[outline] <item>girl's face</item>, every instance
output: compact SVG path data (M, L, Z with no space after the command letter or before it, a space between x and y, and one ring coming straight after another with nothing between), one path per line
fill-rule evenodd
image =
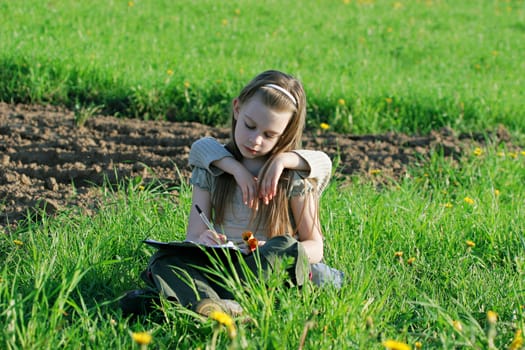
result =
M260 97L256 94L241 106L237 98L233 102L234 117L237 122L235 128L234 139L243 157L248 159L252 159L265 156L272 150L285 130L292 115L292 111L286 110L279 111L266 106L262 101Z

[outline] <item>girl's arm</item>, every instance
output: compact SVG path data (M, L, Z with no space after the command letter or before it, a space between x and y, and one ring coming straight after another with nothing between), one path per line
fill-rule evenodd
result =
M323 238L319 219L318 206L318 196L313 193L306 193L305 195L299 196L293 196L290 201L291 205L292 213L297 224L298 234L298 239L304 247L310 263L317 263L321 261L323 257Z
M192 144L189 155L189 165L196 166L207 170L213 175L221 175L224 171L231 174L235 171L235 167L242 166L224 146L212 137L203 137ZM332 166L330 158L322 151L310 150L295 150L292 152L287 152L283 153L286 157L284 168L301 171L304 178L312 178L318 180L320 192L324 189L331 174L331 168ZM226 164L221 164L219 160L224 160Z
M245 166L238 162L228 150L214 138L210 137L204 137L194 142L190 150L189 159L190 166L199 167L205 169L212 175L217 176L225 172L233 175L242 192L244 203L251 208L255 205L257 186L254 176L247 170Z
M275 196L277 189L277 184L284 169L289 169L297 171L303 178L315 179L317 184L317 192L320 194L327 185L331 175L332 163L329 157L323 151L305 150L295 150L291 152L285 152L278 154L272 159L264 178L259 178L261 189L261 193L263 200L266 204Z
M203 137L192 144L189 154L189 164L193 167L199 167L205 169L210 173L215 176L221 175L224 171L224 170L217 167L213 163L221 159L228 158L234 159L233 155L221 144L214 138L210 137Z
M238 161L232 157L226 157L211 163L216 167L220 169L229 174L233 175L237 184L240 188L242 192L244 204L251 208L256 205L257 189L257 180L249 170L242 164Z
M332 163L329 157L324 152L313 150L295 150L291 152L284 152L273 158L266 175L264 179L259 178L258 181L261 182L261 193L263 201L267 204L275 195L278 181L284 169L298 170L303 178L315 179L317 183L317 192L321 193L328 183L331 175ZM247 170L245 166L238 162L228 150L214 138L210 137L204 137L193 143L190 151L189 162L191 166L197 166L205 169L215 176L220 175L225 172L233 175L243 194L243 202L251 208L256 204L257 186L257 182L251 173Z
M196 209L195 205L199 206L204 214L209 218L211 217L211 197L210 192L194 185L193 187L192 202L187 229L186 240L201 243L207 245L213 245L225 243L226 237L211 230L204 223Z

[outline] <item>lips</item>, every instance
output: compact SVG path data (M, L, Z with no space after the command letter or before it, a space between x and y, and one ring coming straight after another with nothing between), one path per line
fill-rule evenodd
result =
M254 149L247 146L244 146L245 149L248 153L253 154L257 154L258 151Z

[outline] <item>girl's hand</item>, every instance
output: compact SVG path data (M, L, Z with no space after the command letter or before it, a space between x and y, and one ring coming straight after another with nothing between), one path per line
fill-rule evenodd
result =
M197 243L200 243L204 245L211 246L223 244L227 242L227 238L225 235L209 230L205 230L199 237Z
M232 157L224 157L216 161L212 162L212 164L227 173L231 174L234 178L237 184L240 188L242 192L243 200L244 204L252 208L256 205L257 193L257 183L256 179L244 165L240 162L236 160Z
M278 182L281 176L284 169L285 169L285 165L283 155L285 154L279 154L272 159L267 168L264 178L259 178L260 197L266 205L274 198L277 192L277 188Z
M243 203L252 209L256 205L257 189L257 179L249 172L247 168L242 165L240 165L232 175L233 175L237 184L240 188L242 192L243 199Z

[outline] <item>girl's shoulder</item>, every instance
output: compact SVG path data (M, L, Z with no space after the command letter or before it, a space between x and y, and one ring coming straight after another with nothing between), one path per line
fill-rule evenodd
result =
M215 183L216 177L211 172L204 168L200 167L193 167L190 180L190 184L199 187L204 190L211 192L215 191Z
M322 164L327 167L331 168L332 164L332 162L330 158L325 152L317 150L305 149L297 149L292 151L297 154L304 159L307 163L311 165L314 164Z
M295 172L301 179L312 180L316 183L316 189L319 194L323 192L330 180L332 172L332 162L329 156L324 151L313 150L299 149L293 151L305 160L309 166L310 171L297 171Z
M226 157L233 157L233 155L220 143L214 138L210 137L204 137L192 143L190 150L188 162L191 167L198 167L206 169L215 176L221 175L223 171L212 165L213 162Z

